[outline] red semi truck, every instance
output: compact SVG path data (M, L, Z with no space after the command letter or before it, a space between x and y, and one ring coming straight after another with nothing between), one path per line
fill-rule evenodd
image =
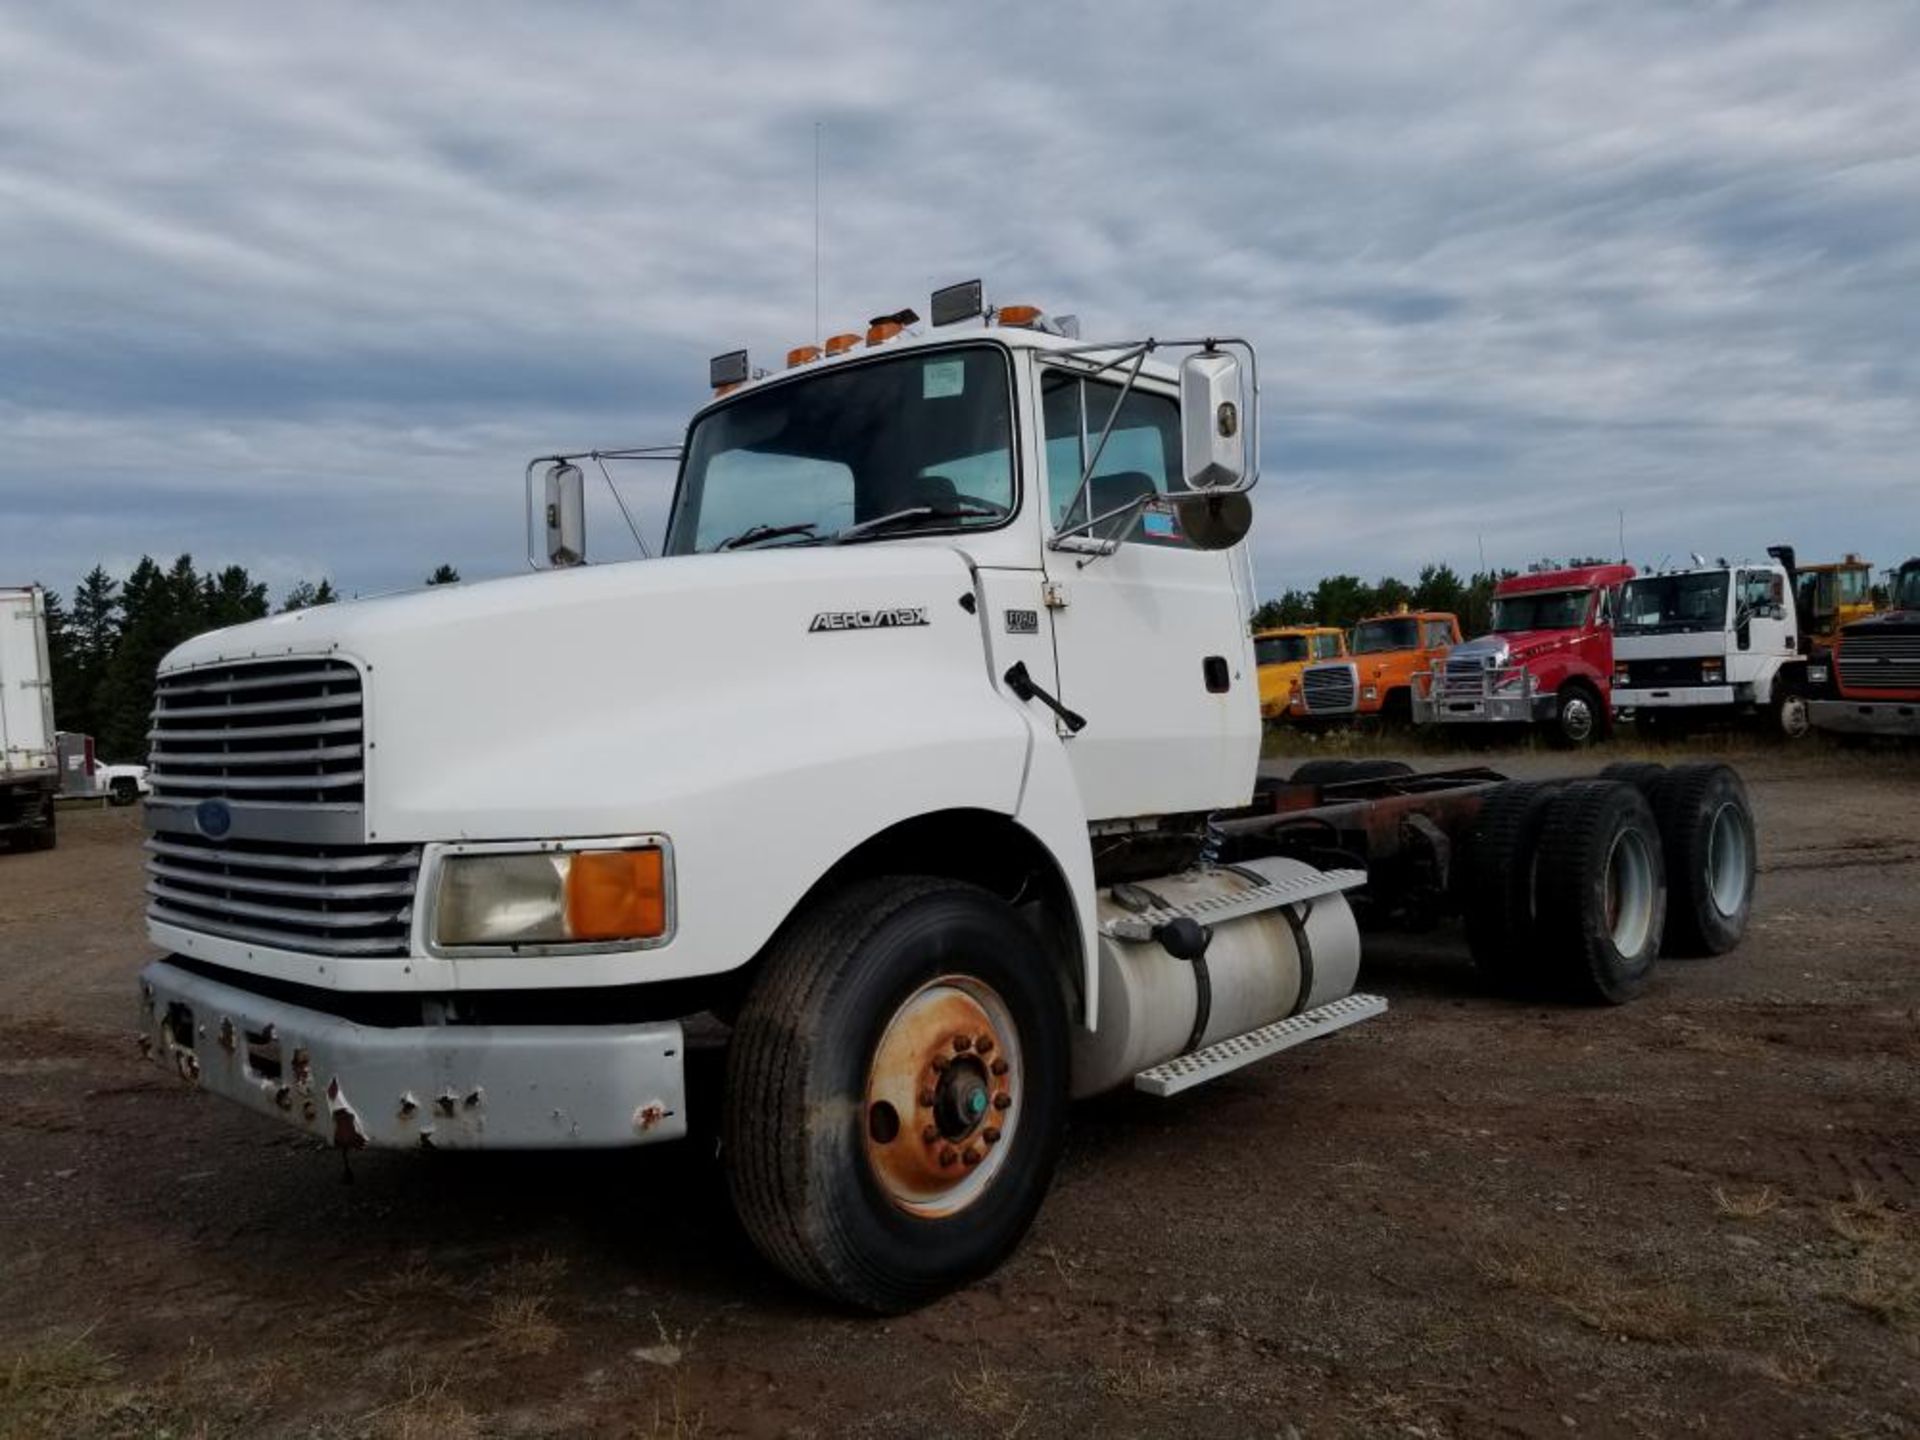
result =
M1504 579L1495 590L1491 632L1454 648L1443 661L1415 679L1414 718L1418 724L1537 724L1556 743L1579 747L1603 735L1609 724L1613 663L1612 616L1616 588L1636 574L1631 565L1602 564L1533 572Z

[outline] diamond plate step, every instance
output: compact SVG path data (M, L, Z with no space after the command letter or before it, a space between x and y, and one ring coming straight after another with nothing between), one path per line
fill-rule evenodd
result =
M1132 941L1150 941L1157 926L1184 915L1202 924L1213 924L1356 888L1366 883L1367 873L1360 869L1339 869L1312 873L1256 886L1234 894L1210 898L1184 906L1155 907L1105 921L1100 928L1110 938Z
M1382 1014L1388 1009L1385 997L1356 993L1300 1014L1221 1041L1137 1073L1135 1088L1160 1097L1174 1095L1278 1052Z

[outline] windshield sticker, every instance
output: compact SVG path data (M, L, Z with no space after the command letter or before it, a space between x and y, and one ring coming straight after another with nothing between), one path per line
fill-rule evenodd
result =
M1177 538L1179 532L1176 518L1173 513L1150 508L1143 511L1141 521L1143 533L1149 537L1167 539Z
M927 363L923 368L923 398L928 400L961 396L964 392L965 380L965 361L960 359Z
M814 616L808 628L809 633L828 631L881 629L926 626L930 623L926 607L896 607L854 611L820 612Z

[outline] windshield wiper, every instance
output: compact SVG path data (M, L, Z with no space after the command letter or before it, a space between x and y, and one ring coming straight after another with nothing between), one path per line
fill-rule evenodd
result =
M816 522L801 522L794 524L776 526L757 524L721 541L712 548L717 552L753 545L771 539L795 535L809 535L817 529Z
M924 520L945 520L978 517L998 518L1004 513L999 507L962 502L952 505L916 505L868 519L840 530L831 537L833 543L841 543L909 523Z

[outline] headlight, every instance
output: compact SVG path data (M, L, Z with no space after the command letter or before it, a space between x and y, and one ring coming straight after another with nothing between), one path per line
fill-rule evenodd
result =
M1627 665L1623 663L1615 666L1613 678L1613 684L1617 687L1626 688L1630 686L1630 673Z
M1725 673L1724 660L1715 658L1702 660L1701 671L1703 681L1710 684L1716 684L1723 681Z
M1829 678L1829 667L1825 665L1810 665L1807 670L1807 676L1810 683L1815 684L1825 684Z
M1525 677L1525 672L1520 670L1513 670L1496 680L1493 688L1497 692L1505 692L1515 690L1521 686Z
M669 878L664 849L652 845L624 848L456 854L442 860L435 901L434 940L440 946L544 947L659 940L669 927Z
M1371 701L1377 698L1377 687L1371 685L1364 687L1363 696L1365 700Z

